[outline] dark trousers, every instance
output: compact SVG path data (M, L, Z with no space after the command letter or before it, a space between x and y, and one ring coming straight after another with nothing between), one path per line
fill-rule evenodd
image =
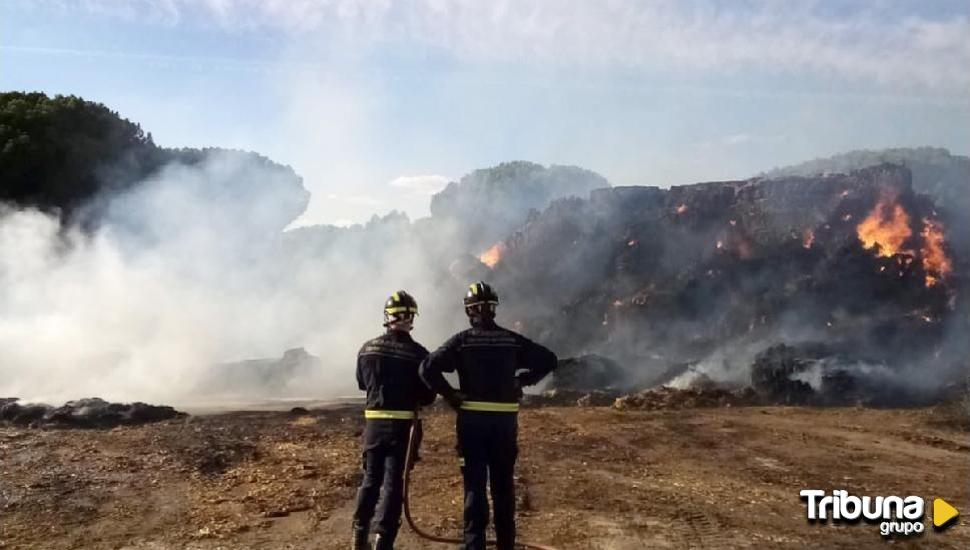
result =
M411 420L367 420L364 435L363 465L364 477L358 491L354 521L355 528L368 529L373 519L376 524L374 531L390 541L394 540L398 531L403 504L403 473Z
M458 451L463 463L462 470L464 485L464 549L469 550L481 550L485 549L486 529L489 522L489 509L485 487L490 484L494 514L497 550L512 550L515 543L515 514L514 467L517 455L517 415L513 413L463 411L459 412L457 419Z

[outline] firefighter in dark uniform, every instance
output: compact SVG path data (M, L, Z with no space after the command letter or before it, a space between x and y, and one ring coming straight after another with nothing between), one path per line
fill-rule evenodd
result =
M353 523L354 550L368 549L368 537L372 519L376 519L374 550L392 550L399 527L403 501L403 475L410 428L419 408L434 402L435 394L420 380L418 372L419 364L429 354L426 349L410 337L414 319L418 312L416 300L404 291L397 291L389 298L384 307L386 333L365 343L358 354L356 373L359 388L367 393L366 402L363 458L364 478L358 491Z
M556 368L557 358L553 352L514 332L498 326L494 320L498 297L494 290L483 281L471 284L463 302L472 328L456 334L431 354L421 365L421 378L458 412L456 423L458 447L464 484L464 549L469 550L485 549L485 531L489 521L489 510L486 494L486 484L490 483L494 513L497 550L512 550L515 544L515 502L513 474L517 453L517 413L523 387L535 384ZM459 389L455 389L447 382L442 373L458 372Z

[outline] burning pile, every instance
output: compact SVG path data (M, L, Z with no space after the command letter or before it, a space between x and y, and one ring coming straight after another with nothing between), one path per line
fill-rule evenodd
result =
M846 365L821 391L848 387L834 378L876 372L857 365L879 366L893 372L934 369L924 380L941 380L970 369L954 327L970 318L961 295L960 261L946 234L947 219L929 197L914 193L908 169L886 165L838 175L709 183L663 189L647 187L618 187L594 191L588 200L562 199L483 256L494 269L495 284L509 294L504 311L564 355L601 354L630 366L640 387L661 383L671 365L697 365L713 378L733 382L750 381L750 369L756 354L779 343L820 342Z
M895 192L885 192L871 212L857 227L858 237L864 248L873 251L879 256L888 258L899 255L905 258L904 262L908 266L918 255L924 272L924 281L928 288L940 283L951 274L952 269L951 262L945 249L945 240L942 222L937 219L929 217L922 217L922 227L919 233L919 243L913 243L914 235L911 217L904 206L899 202ZM920 245L917 253L914 244Z

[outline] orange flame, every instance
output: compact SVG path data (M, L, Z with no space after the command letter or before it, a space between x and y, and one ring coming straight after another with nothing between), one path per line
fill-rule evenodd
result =
M802 246L807 249L811 248L813 244L815 239L814 232L811 228L807 228L803 231L802 238Z
M926 273L925 283L927 287L935 286L940 280L948 276L952 270L952 265L944 249L944 233L942 224L938 221L927 218L923 219L924 226L921 232L924 243L922 251L922 265Z
M910 226L910 217L901 204L895 202L895 197L884 196L865 219L857 227L857 234L865 249L876 249L878 256L890 257L898 253L913 254L911 250L902 250L903 244L913 235Z
M479 260L490 268L494 268L501 260L506 248L503 242L498 242L480 255Z

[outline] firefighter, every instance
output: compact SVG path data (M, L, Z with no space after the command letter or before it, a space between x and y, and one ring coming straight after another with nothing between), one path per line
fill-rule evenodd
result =
M420 369L422 379L457 411L456 427L459 458L464 483L464 549L469 550L485 549L485 531L489 521L489 510L485 485L490 482L497 546L498 550L512 550L515 544L515 503L513 475L517 452L517 413L523 387L536 384L556 367L557 359L554 353L522 336L496 324L495 315L498 297L492 287L482 281L471 284L463 301L471 327L453 336L423 362ZM442 374L456 371L458 375L459 389L452 387Z
M385 333L365 343L358 354L356 373L359 388L366 391L365 428L363 438L363 464L364 476L357 495L356 508L353 518L353 549L360 550L368 548L368 537L372 519L376 519L374 550L392 550L399 526L403 500L403 475L410 428L419 408L433 402L436 396L421 380L418 373L419 365L429 352L409 336L418 308L414 298L402 289L390 296L384 305L384 319Z

